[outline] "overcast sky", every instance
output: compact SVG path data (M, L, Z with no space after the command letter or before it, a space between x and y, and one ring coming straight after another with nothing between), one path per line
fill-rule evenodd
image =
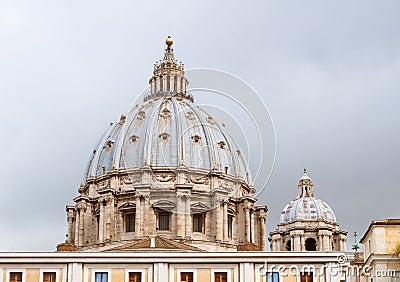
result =
M54 251L56 244L65 240L66 226L65 204L72 204L93 147L111 122L119 119L120 114L125 113L150 78L154 62L162 57L165 37L169 34L175 39L175 55L189 68L210 68L223 70L238 76L255 88L269 109L276 129L277 155L275 169L268 185L259 198L258 205L268 205L268 231L274 230L284 205L296 196L298 180L301 176L304 161L313 180L316 194L333 208L341 228L362 235L372 219L400 218L399 200L400 132L400 1L281 1L158 1L17 1L5 0L0 2L0 145L2 149L0 160L0 250L24 251Z

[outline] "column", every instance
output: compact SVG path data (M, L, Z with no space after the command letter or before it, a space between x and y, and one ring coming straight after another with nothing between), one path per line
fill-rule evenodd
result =
M171 76L170 77L170 89L168 89L172 92L175 92L175 86L174 88L175 84L174 77L173 75Z
M112 206L112 200L107 200L105 210L106 230L106 240L110 240L111 238L111 216L112 210L111 212Z
M180 195L177 195L177 212L176 216L177 220L176 219L177 235L179 237L184 237L184 214L184 208L185 203L183 203L182 198L183 196L179 194Z
M221 207L222 206L218 205L215 210L216 212L216 240L218 241L222 241L223 229L222 224L223 224L222 220Z
M207 239L211 239L213 235L212 232L214 228L212 217L212 211L207 211L205 214L205 234L207 237Z
M323 242L322 235L318 234L318 251L323 251Z
M73 215L72 213L68 211L67 213L68 227L68 237L67 239L69 243L73 243L73 237L74 239L73 232L74 234L73 223Z
M266 227L265 225L266 217L262 216L260 218L260 237L261 235L260 242L260 250L262 251L266 251Z
M181 79L178 75L177 80L177 84L176 82L177 88L176 89L177 93L180 93L181 91Z
M174 79L174 89L173 87L175 93L176 91L177 93L177 77L175 74Z
M80 210L79 208L79 231L78 246L83 246L84 244L84 211L82 207Z
M102 202L100 202L100 206L99 223L98 232L99 232L98 236L99 240L97 240L101 243L104 242L104 203Z
M246 243L249 243L251 238L250 237L251 230L250 227L250 212L249 208L245 208L244 210L245 212L245 231Z
M143 226L143 234L144 236L148 236L149 232L149 216L150 200L150 196L146 195L145 197L144 204L144 209L143 213L144 217Z
M192 232L192 224L190 208L190 199L191 199L189 195L186 195L185 198L185 222L186 232L185 236L189 238Z
M301 244L300 241L300 236L299 234L295 234L294 237L294 251L299 251L301 250L300 247L301 249L300 244Z
M161 85L160 77L157 77L156 80L156 92L160 91L160 83Z
M234 216L232 222L232 239L236 244L237 236L237 232L236 228L238 219L236 218L238 217Z
M295 236L291 236L291 251L294 251L295 250L294 237Z
M228 215L227 208L227 204L226 201L223 205L223 240L225 241L229 241L228 234Z
M163 84L162 91L166 91L167 89L166 90L167 87L166 76L164 76L162 77L163 81Z
M302 234L300 237L300 251L304 251L305 249L305 242L304 237Z
M324 246L324 251L329 251L329 237L326 235L323 236Z
M80 220L79 214L79 210L76 210L75 213L75 217L74 234L74 243L77 247L79 245L78 243L79 239L78 241L79 235L79 218Z
M138 237L142 235L141 232L141 223L140 225L141 217L141 202L139 194L136 198L135 216L135 235Z
M254 217L254 213L253 210L250 214L250 217L251 221L250 219L251 231L251 243L255 243L255 224Z

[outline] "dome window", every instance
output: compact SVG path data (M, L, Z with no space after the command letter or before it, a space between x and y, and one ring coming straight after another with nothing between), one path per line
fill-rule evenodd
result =
M126 116L125 115L121 115L120 119L119 124L123 124L126 120Z
M144 111L139 111L136 118L139 120L141 120L145 119L146 116Z
M195 116L193 112L190 111L186 113L186 118L190 120L194 120L195 118Z
M109 139L106 143L106 147L107 149L111 149L114 143L114 141L110 140Z
M227 144L223 141L219 141L221 142L218 142L218 144L221 149L225 149L226 145Z
M133 143L137 141L138 141L139 137L140 136L135 135L131 135L133 136L130 136L130 142Z
M212 124L210 125L215 125L215 122L213 118L214 117L208 116L206 119L208 123Z
M165 119L170 119L171 117L171 112L166 108L164 108L161 113L160 116Z
M193 143L198 144L200 143L201 139L202 138L198 135L195 135L191 137L193 141Z
M170 134L163 132L165 133L161 133L159 136L163 141L167 141L170 135Z

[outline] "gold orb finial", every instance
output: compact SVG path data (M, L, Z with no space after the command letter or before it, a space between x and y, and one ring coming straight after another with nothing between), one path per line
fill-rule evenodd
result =
M166 43L169 47L170 46L173 44L173 38L172 40L171 36L168 36L166 39Z

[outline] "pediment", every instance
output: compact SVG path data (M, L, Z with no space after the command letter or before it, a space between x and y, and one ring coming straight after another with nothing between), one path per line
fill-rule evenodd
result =
M170 211L176 207L176 204L174 202L166 200L160 200L154 203L153 202L153 207L156 208L157 208Z
M192 204L190 207L192 212L204 212L209 210L210 208L210 207L201 202L199 202Z
M123 204L117 209L124 211L122 210L131 210L136 208L136 204L132 202L127 202Z

